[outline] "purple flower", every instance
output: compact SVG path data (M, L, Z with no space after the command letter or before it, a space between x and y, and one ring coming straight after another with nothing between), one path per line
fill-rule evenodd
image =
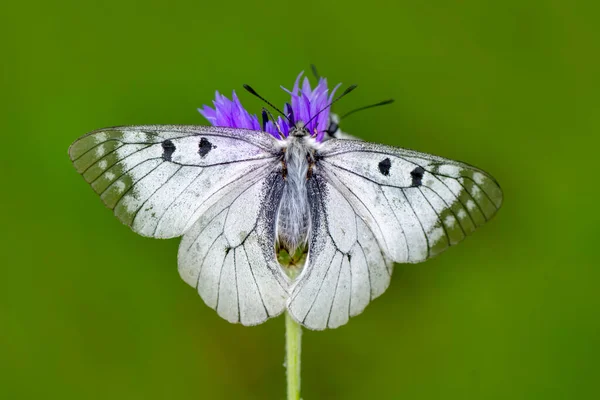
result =
M260 124L256 115L250 115L242 106L235 92L232 93L232 101L217 91L213 103L215 107L214 109L208 106L204 105L202 109L197 110L214 126L251 129L254 130L260 130Z
M298 76L291 91L282 87L291 97L291 102L285 104L284 111L289 119L285 119L280 116L276 120L284 137L288 136L290 130L299 122L304 123L306 128L317 141L322 141L329 123L329 108L325 108L331 103L339 84L329 93L326 78L320 78L318 84L312 89L309 80L305 77L300 88L300 83L303 73L302 71ZM249 114L242 106L234 90L231 100L217 92L213 102L214 108L205 105L199 111L212 125L217 126L237 128L243 128L260 131L261 125L257 116ZM282 139L274 123L269 120L265 125L265 131L278 139Z

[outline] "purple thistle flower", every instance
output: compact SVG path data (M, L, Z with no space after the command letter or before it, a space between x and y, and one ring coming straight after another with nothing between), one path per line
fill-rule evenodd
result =
M244 109L235 92L232 93L232 101L217 91L213 103L215 107L214 109L204 104L203 108L198 110L213 126L217 126L237 128L242 128L256 130L260 130L260 124L256 115L251 115Z
M284 110L290 121L279 116L277 122L284 136L288 136L290 130L299 122L303 122L306 128L319 142L323 140L329 121L329 109L324 108L332 101L339 84L329 93L327 82L326 78L320 78L318 83L313 90L307 77L303 79L301 88L300 83L303 73L302 71L298 76L291 91L282 87L291 97L291 102L285 105ZM250 114L245 110L234 91L231 100L217 92L213 101L214 109L206 105L197 110L214 126L238 128L243 128L260 131L262 127L256 114ZM265 131L278 139L282 140L273 121L267 121ZM316 118L312 119L319 111L321 111Z

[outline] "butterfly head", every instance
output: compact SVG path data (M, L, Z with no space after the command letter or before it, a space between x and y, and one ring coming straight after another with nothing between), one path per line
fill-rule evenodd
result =
M303 121L298 121L291 130L290 129L289 135L295 137L301 137L310 136L310 133Z

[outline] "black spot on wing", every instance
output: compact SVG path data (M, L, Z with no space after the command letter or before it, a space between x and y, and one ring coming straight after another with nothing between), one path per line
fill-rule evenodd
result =
M420 166L418 166L410 173L412 178L412 187L418 187L422 185L422 180L425 170Z
M163 151L162 158L166 161L171 161L172 159L172 154L175 152L176 148L172 141L170 140L166 140L162 142L162 145Z
M213 148L217 148L215 146L205 138L204 137L200 140L199 144L199 148L198 152L201 157L205 157Z
M389 158L386 158L380 162L378 166L380 171L384 176L388 176L391 166L391 162Z

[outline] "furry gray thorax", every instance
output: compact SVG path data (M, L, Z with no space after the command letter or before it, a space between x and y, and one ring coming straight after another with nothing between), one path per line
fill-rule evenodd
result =
M314 161L314 149L309 140L308 132L302 128L290 132L284 158L286 183L284 187L279 210L277 233L279 247L287 250L291 256L299 248L307 244L310 220L307 186L307 182L310 166Z

